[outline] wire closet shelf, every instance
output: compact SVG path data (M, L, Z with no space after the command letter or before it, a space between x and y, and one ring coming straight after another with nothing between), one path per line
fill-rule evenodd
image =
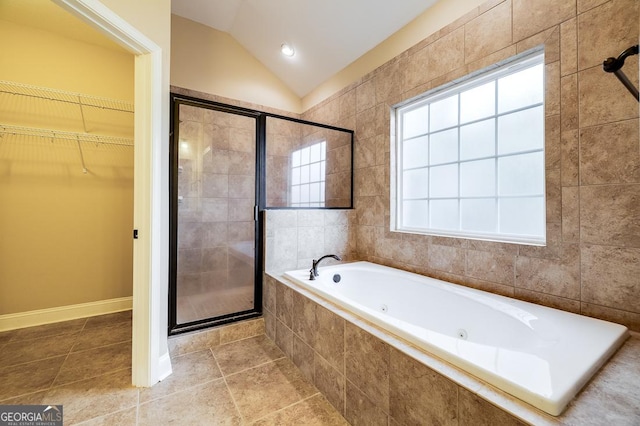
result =
M37 100L52 101L57 103L77 105L84 132L73 132L55 129L29 127L0 123L0 143L6 136L27 139L40 138L52 141L59 140L75 141L77 145L82 163L82 170L86 174L88 170L85 166L81 143L91 143L97 145L114 145L128 147L134 147L134 140L130 138L88 133L85 118L85 109L88 108L134 114L134 103L126 101L86 95L81 93L71 92L29 85L15 82L0 80L0 94L15 96Z
M90 96L84 94L28 85L15 82L0 80L0 93L3 93L59 102L74 104L81 106L91 107L123 112L134 113L134 106L132 102L114 99L100 97Z
M91 143L98 145L104 144L111 145L128 146L133 147L133 140L128 138L115 137L111 136L98 135L86 133L66 132L56 130L14 126L0 124L0 134L5 135L35 137L51 140L66 140Z

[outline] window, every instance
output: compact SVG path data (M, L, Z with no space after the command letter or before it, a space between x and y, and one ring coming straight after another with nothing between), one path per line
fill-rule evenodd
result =
M326 157L326 142L323 141L293 152L291 156L291 189L290 193L291 198L290 203L291 207L324 207L325 203L325 179Z
M397 133L395 159L395 229L399 231L533 244L545 244L544 101L544 54L537 52L442 90L435 90L432 94L396 109Z

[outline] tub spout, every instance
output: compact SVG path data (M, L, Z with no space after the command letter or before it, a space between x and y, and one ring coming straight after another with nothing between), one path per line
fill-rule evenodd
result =
M341 261L341 257L337 255L330 254L328 255L323 256L317 260L313 260L312 268L310 270L310 280L315 280L315 278L319 276L318 270L318 266L321 261L327 258L332 258L336 260Z

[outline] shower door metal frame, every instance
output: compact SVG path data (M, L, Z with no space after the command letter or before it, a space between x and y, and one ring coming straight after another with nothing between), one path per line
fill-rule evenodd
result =
M173 335L251 318L262 316L262 270L264 255L264 243L263 239L264 219L260 213L263 209L265 192L264 174L266 114L257 111L248 109L178 94L171 92L170 125L170 142L169 179L170 213L169 288L169 312L168 331L169 335ZM252 309L210 318L201 319L183 324L177 324L177 247L178 213L178 142L179 116L178 110L180 105L188 105L247 117L255 119L256 144L254 224L255 240L254 265L254 305Z

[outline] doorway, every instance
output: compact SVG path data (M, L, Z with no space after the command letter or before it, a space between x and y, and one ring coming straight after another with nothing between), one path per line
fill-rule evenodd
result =
M168 198L165 194L168 174L163 170L168 153L163 142L168 129L168 107L165 102L168 97L168 64L163 62L161 47L97 0L52 0L72 14L113 39L135 55L135 100L134 207L134 227L140 232L134 244L133 297L132 378L133 386L151 386L171 374L172 370L168 351L166 328L167 320L166 297L167 287L166 258L168 251L168 234L165 230L168 224ZM123 6L125 11L134 12Z

